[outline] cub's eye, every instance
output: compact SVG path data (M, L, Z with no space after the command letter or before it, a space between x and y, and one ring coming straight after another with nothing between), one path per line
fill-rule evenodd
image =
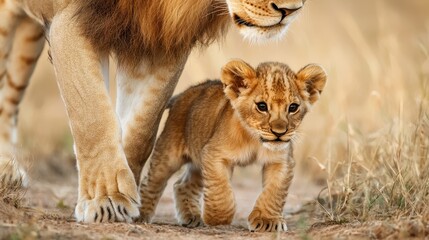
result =
M294 103L290 104L290 105L288 109L289 113L294 113L298 110L299 106L298 104Z
M256 104L259 111L264 112L268 111L268 108L266 103L264 102L260 102L256 103Z

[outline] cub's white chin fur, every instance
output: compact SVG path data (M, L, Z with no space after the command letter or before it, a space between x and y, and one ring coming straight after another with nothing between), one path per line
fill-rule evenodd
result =
M262 145L265 149L266 148L271 151L283 151L288 149L290 145L290 141L288 142L263 142Z

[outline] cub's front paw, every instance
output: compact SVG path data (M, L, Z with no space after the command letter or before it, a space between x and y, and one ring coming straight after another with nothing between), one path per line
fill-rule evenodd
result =
M284 218L280 216L276 217L266 217L262 216L260 211L256 210L249 215L248 222L249 230L253 232L283 232L287 231L287 227L286 222Z
M200 215L199 214L197 215L186 214L182 215L183 214L178 214L177 217L179 224L184 227L193 228L197 227L202 226L204 225L203 221Z
M76 221L88 223L115 222L132 222L133 218L139 217L139 207L140 199L138 193L136 184L133 175L129 169L122 169L115 174L111 174L100 172L92 176L81 176L79 196L78 203L75 210Z
M150 208L146 207L149 205L145 202L145 199L142 199L142 203L139 211L140 213L139 217L135 219L135 222L142 223L151 223L154 215L154 209L152 206L154 205L150 205ZM142 195L143 198L146 196Z

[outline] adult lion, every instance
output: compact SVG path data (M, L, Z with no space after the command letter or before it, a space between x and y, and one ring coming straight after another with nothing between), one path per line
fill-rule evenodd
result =
M19 103L44 44L44 36L50 41L50 51L59 87L70 121L79 174L79 194L75 214L78 221L89 222L130 221L139 215L139 197L137 185L142 168L152 149L162 112L175 87L191 49L196 45L206 45L224 33L230 18L247 39L262 40L283 36L287 27L303 6L305 0L115 0L0 0L0 75L2 86L0 97L0 168L5 169L0 177L2 184L11 184L23 178L23 171L15 164L9 165L13 158L11 140ZM104 84L108 77L108 54L113 54L117 61L117 106L115 111Z

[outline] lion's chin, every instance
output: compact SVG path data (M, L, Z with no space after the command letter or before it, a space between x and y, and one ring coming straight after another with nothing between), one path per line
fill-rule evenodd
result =
M239 20L235 19L234 24L238 27L240 32L244 39L252 43L260 44L263 43L277 41L281 40L286 34L289 26L295 19L296 15L295 14L285 19L280 23L274 25L268 26L260 26L246 22L243 20ZM237 14L232 16L238 16Z
M270 29L255 27L249 27L243 26L240 28L240 32L244 39L249 42L259 44L267 42L278 41L282 39L286 34L288 27L288 25L279 24L271 27Z

